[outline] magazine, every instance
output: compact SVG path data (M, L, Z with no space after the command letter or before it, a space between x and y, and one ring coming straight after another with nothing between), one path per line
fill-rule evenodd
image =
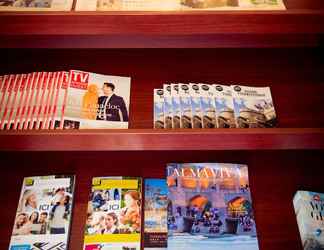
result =
M324 204L324 194L320 193L305 191L297 191L294 197L293 202L300 234L301 239L304 250L319 250L324 249L324 233L323 235L324 227L324 216L323 212Z
M53 80L52 85L50 89L50 97L48 103L47 111L45 114L45 124L44 129L50 129L50 128L52 121L52 117L54 105L55 95L57 87L58 82L59 80L60 72L54 72Z
M27 74L26 84L23 96L23 98L21 101L21 112L20 116L19 123L17 126L17 129L21 130L22 128L23 130L26 122L26 116L28 105L29 97L31 93L30 88L31 88L31 84L34 78L35 74L36 73L31 73Z
M69 88L67 96L67 100L65 109L63 129L88 129L95 128L97 129L112 128L128 129L129 111L130 89L130 77L123 77L97 74L88 72L72 70L71 69L69 77Z
M216 109L216 113L217 127L220 128L235 128L236 126L234 112L234 107L232 94L232 90L230 86L213 84L213 91L215 99Z
M191 102L192 122L192 128L202 128L202 115L201 96L200 86L199 84L191 83L189 85L189 93L191 98Z
M275 127L277 123L276 113L274 107L271 95L270 87L249 87L247 86L231 85L232 90L234 105L234 111L236 122L237 128L262 128Z
M4 82L4 89L3 106L0 117L1 118L0 125L0 129L5 129L7 125L7 118L10 107L12 95L13 95L13 91L16 80L16 76L18 75L10 75L10 76L5 84Z
M14 224L9 249L53 249L68 250L68 241L71 221L73 200L74 186L75 177L71 175L52 175L50 176L42 176L28 177L24 178L17 211Z
M172 128L176 128L174 129L180 128L180 99L179 88L179 84L171 84L171 89L172 107L173 112L172 121Z
M167 169L167 179L169 204L168 213L168 250L222 250L226 249L231 250L259 250L258 244L248 177L248 170L247 165L215 163L191 163L187 164L168 164Z
M164 102L164 128L166 129L170 129L172 128L173 110L171 92L171 84L163 84Z
M86 220L84 242L84 250L95 250L99 249L104 250L140 250L141 236L141 178L131 177L96 177L92 179L92 186L88 204L87 218Z
M154 89L154 128L157 129L163 129L164 127L164 96L163 89Z
M73 0L0 0L0 11L70 11L72 8Z
M168 205L167 194L167 187L165 179L145 179L145 185L144 189L145 191L144 214L144 249L148 250L159 249L161 250L164 249L166 250L167 244L167 209Z
M54 111L54 120L55 118L54 125L54 129L63 129L64 119L65 110L67 98L68 91L69 85L69 72L64 72L64 70L61 74L59 81L58 87L59 89L58 98L56 107Z
M24 97L25 91L27 84L28 75L26 74L22 74L21 81L21 82L17 99L18 99L17 105L14 117L14 120L13 129L18 129L21 118L21 113Z
M189 84L181 84L183 83L179 84L180 105L180 127L183 128L192 128L192 120L191 103L191 99L189 91Z
M16 109L17 104L17 97L19 92L21 81L22 75L18 74L16 76L15 74L14 80L11 84L12 86L12 90L10 86L10 88L12 93L11 96L12 96L7 107L6 108L8 111L6 116L4 116L4 121L3 125L1 129L3 129L8 130L13 128L13 116Z
M201 93L201 99L202 119L202 127L205 128L215 128L217 127L216 122L216 115L215 100L211 85L205 84L199 84L200 89Z
M36 84L39 76L39 72L35 72L31 74L33 75L32 76L29 80L28 92L26 97L27 97L26 107L24 115L24 120L23 129L26 130L26 129L30 129L32 125L32 110L34 102L34 98L33 98L35 90L36 90Z
M31 109L30 124L28 128L29 129L36 129L37 121L37 114L36 112L38 107L41 106L40 101L40 96L41 88L43 83L44 77L46 73L44 72L38 72L35 78L35 86L32 94L31 95Z
M76 11L96 11L94 10L103 11L114 11L118 10L139 11L169 11L176 10L174 11L199 10L286 10L285 6L282 0L198 0L200 1L192 0L90 0L78 0L76 6Z

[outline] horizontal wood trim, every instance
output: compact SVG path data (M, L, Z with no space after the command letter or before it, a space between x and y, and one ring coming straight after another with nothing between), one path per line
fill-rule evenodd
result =
M172 131L168 130L139 129L121 130L91 130L69 131L36 131L0 132L0 150L3 151L130 151L172 150L277 150L300 149L324 149L324 129L307 128L303 129L277 128L275 129L227 129L205 130L176 130Z

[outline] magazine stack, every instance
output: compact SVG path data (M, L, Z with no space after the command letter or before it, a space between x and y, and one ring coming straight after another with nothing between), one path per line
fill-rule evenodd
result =
M186 84L182 83L172 84L164 84L162 89L154 89L154 128L159 129L218 128L268 128L275 127L277 123L277 118L272 99L271 92L269 87L252 87L236 85L231 86L216 84L192 83Z
M128 128L129 113L130 81L130 77L123 77L97 74L83 71L72 70L69 72L36 72L25 74L7 75L0 77L0 130L7 130L75 129Z

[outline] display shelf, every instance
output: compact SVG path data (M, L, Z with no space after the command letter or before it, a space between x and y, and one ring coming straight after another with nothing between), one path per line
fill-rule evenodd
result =
M153 125L153 88L161 88L165 82L198 82L247 85L254 86L270 86L275 107L278 117L278 128L324 128L324 111L322 107L324 102L324 95L318 94L324 92L324 58L320 55L324 52L320 49L189 49L127 49L123 50L101 49L79 49L71 50L65 49L49 50L45 49L15 50L0 50L1 55L7 59L0 62L0 74L31 72L35 70L44 71L66 70L73 69L82 70L104 74L126 76L131 76L130 119L129 129L151 129Z
M0 186L1 192L0 201L3 205L1 210L2 218L0 226L0 232L2 236L0 240L0 249L7 249L8 246L23 177L28 176L69 173L76 173L75 202L73 213L71 236L69 246L70 250L82 250L84 227L86 219L87 204L92 176L140 176L148 178L165 178L165 164L172 162L224 162L248 164L252 197L256 219L260 250L302 250L292 202L293 194L299 189L303 189L324 192L323 185L323 151L249 151L245 152L239 151L197 151L185 150L183 151L148 151L132 152L128 151L118 152L6 152L0 152L1 178Z
M324 28L322 24L324 19L324 5L322 1L286 0L288 10L284 11L216 11L160 12L120 12L116 11L108 12L18 12L0 12L0 22L2 26L0 32L0 47L5 48L203 48L226 47L299 47L303 46L314 47L319 46L323 41Z
M76 190L69 250L82 250L84 228L90 184L92 176L115 176L119 175L164 178L166 164L172 162L223 162L248 164L252 196L256 219L260 250L302 250L297 224L292 203L293 194L299 189L323 192L324 132L324 68L323 50L324 40L324 0L285 0L288 11L234 11L160 12L26 12L0 13L0 53L3 59L0 63L0 74L77 69L111 75L132 76L129 130L41 131L0 131L0 163L1 169L0 196L2 220L0 224L0 249L7 249L9 242L23 176L58 174L76 174ZM270 129L153 130L153 89L161 87L165 82L198 82L260 86L270 86L278 119L278 127Z
M53 131L32 131L4 132L0 133L0 151L103 151L129 151L176 150L277 150L300 149L320 149L324 150L324 129L280 129L201 129L187 130L183 129L177 130L130 129L128 130L111 130Z

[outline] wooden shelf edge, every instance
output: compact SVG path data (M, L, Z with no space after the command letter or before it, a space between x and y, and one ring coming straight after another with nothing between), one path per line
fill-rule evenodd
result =
M0 133L0 151L142 151L201 150L324 150L324 129L320 128L275 128L273 129L228 129L206 130L164 130L142 129L114 130L93 130L71 131L21 131L13 132L9 131Z
M33 35L51 35L56 36L63 35L80 36L103 35L148 35L148 36L179 35L233 34L315 34L324 33L324 28L323 24L324 16L324 10L312 10L306 9L304 10L270 11L195 11L187 13L179 12L45 12L37 12L33 13L25 12L0 12L0 21L2 25L0 32L0 36Z

